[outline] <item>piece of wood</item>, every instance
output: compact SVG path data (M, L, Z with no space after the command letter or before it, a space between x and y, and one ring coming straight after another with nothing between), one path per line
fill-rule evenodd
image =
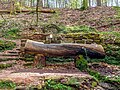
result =
M27 40L27 41L25 45L25 52L35 54L42 54L46 56L60 56L64 57L73 56L81 55L86 56L90 58L104 58L105 56L105 52L102 46L101 45L93 44L81 44L71 43L55 44L43 44L43 43L30 40Z
M32 12L32 13L37 11L33 10L16 10L15 12L19 13L23 12L24 13L28 12ZM38 10L38 12L45 13L55 13L55 11L53 10ZM0 13L11 13L11 11L9 10L0 10Z
M33 65L34 66L41 66L39 65L43 66L46 66L46 60L44 55L42 54L36 54L34 58Z

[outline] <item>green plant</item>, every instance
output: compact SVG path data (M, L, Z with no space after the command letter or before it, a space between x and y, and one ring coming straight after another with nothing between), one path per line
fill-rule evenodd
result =
M73 89L69 86L67 86L58 82L54 80L49 79L48 81L47 79L45 86L41 89L44 90L75 90Z
M13 64L0 64L0 69L9 68L7 67L12 67Z
M103 59L89 59L91 60L87 62L103 62L113 65L120 65L120 59L115 57L109 56L105 56L105 58Z
M79 55L79 58L78 56L75 63L77 68L82 71L87 69L88 67L87 63L88 64L87 62L82 55Z
M0 40L0 52L7 50L9 50L13 49L16 45L16 43L14 42L8 41Z
M117 31L118 32L114 31L107 32L103 31L105 32L99 32L105 40L105 38L109 38L109 39L113 37L115 37L119 38L120 37L120 33Z
M83 10L86 10L88 7L88 0L83 0L82 5L83 6L79 9Z
M2 25L5 21L4 20L0 20L0 25Z
M97 82L93 81L92 84L92 86L93 88L97 86Z
M89 69L87 69L87 72L97 80L97 81L102 80L103 80L103 76L102 78L101 75L99 72Z
M50 63L64 63L73 61L73 59L72 58L68 58L58 57L47 57L47 62Z
M19 34L20 30L18 28L14 27L12 28L11 28L7 30L3 30L2 33L4 38L13 39L19 38L21 36Z
M71 0L70 3L70 7L74 9L78 9L76 8L80 7L80 4L78 0Z
M84 25L80 25L82 26L59 26L61 29L61 33L73 33L84 32L88 33L86 32L97 32L97 30L91 27Z
M113 6L113 9L117 11L117 15L115 15L116 18L120 18L120 7L118 6Z
M5 81L1 80L0 83L0 88L3 89L12 89L16 87L16 84L14 82L10 81Z
M111 79L111 78L106 76L102 76L99 72L89 69L87 69L87 72L97 80L97 81L102 82L113 82L120 83L120 77L116 77Z

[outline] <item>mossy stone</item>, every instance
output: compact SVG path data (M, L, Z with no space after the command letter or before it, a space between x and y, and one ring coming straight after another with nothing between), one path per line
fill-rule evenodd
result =
M119 44L118 43L120 44L120 38L118 38L115 40L115 43Z
M102 42L99 40L94 40L95 43L100 44Z
M87 39L86 43L89 44L93 43L93 40L91 39Z
M84 44L86 42L82 40L76 40L73 42L77 43L81 43Z

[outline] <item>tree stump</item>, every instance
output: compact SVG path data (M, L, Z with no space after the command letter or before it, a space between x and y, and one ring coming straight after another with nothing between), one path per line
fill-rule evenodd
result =
M42 54L36 54L34 58L33 65L34 66L46 66L46 60L44 55Z

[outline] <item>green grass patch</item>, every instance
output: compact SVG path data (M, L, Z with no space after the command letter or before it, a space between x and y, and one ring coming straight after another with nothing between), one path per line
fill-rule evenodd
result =
M95 62L102 62L113 65L117 65L120 66L120 59L115 57L109 56L107 56L103 59L91 59L87 62L92 62L90 63Z
M10 67L12 67L13 64L0 64L0 69L4 69Z
M0 89L5 89L6 90L13 89L17 86L16 85L15 83L11 81L7 81L1 80L0 83Z
M120 84L120 77L117 77L111 78L107 76L102 76L99 72L89 69L87 69L88 73L96 79L97 81L102 82L107 82L112 83L110 82L119 83ZM119 86L120 86L120 85L119 85Z
M20 38L19 32L20 32L19 28L14 27L6 30L2 30L2 37L9 39L15 39Z
M102 35L101 36L105 37L106 36L109 38L108 36L114 36L118 38L119 36L120 38L120 32L112 31L108 32L100 32L98 33Z
M40 90L76 90L71 87L63 84L54 80L49 79L49 81L48 79L45 83L45 86Z
M118 6L113 6L112 8L117 11L117 14L115 16L116 18L120 18L120 7Z
M64 63L74 61L74 59L69 57L70 58L58 57L47 57L47 63Z
M64 30L60 32L64 33L72 33L85 32L97 32L97 30L96 29L89 26L82 25L80 26L60 26L61 30Z
M16 43L14 42L2 40L0 40L0 52L7 50L12 50L16 45Z
M83 55L79 55L79 57L77 58L75 63L77 68L79 68L79 70L83 71L87 69L88 67L87 63L88 65L87 60L84 59Z
M0 20L0 27L4 22L4 20Z

